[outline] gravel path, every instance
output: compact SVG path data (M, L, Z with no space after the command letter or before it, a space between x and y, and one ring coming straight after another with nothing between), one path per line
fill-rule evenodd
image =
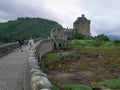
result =
M27 65L28 51L29 51L27 47L26 46L23 50L23 52L20 52L20 50L17 50L1 58L0 59L0 90L30 90L23 87L27 85L25 85L26 83L26 69Z

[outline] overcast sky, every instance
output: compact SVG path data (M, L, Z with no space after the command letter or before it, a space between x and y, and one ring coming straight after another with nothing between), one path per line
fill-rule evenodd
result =
M9 20L13 20L17 18L18 17L37 17L44 18L56 21L60 24L65 28L70 27L68 28L73 28L73 23L77 18L81 16L81 14L85 14L86 18L90 20L91 20L91 33L92 35L103 34L109 34L116 35L120 36L120 0L0 0L0 22L5 22Z

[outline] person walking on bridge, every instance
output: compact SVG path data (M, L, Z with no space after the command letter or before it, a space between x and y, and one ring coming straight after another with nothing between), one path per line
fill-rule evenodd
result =
M20 39L19 42L21 52L23 52L23 49L24 39Z
M31 36L28 42L29 49L31 50L34 44L34 40L32 38Z

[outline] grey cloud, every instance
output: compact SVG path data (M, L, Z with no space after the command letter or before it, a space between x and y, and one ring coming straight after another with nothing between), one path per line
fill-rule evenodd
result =
M119 16L120 18L120 11L119 13L120 8L120 4L119 6L120 1L118 0L113 1L111 2L108 0L88 0L75 0L78 1L75 6L77 10L72 11L70 12L66 12L68 13L61 16L57 13L55 12L57 11L52 11L52 10L45 6L44 0L0 0L0 22L3 21L5 21L17 18L18 17L38 17L45 18L56 21L63 25L67 26L71 26L71 28L73 23L79 16L80 18L81 14L85 14L86 17L91 20L91 31L92 35L94 35L102 33L106 34L111 34L120 35L120 21Z
M107 34L111 34L120 35L120 21L119 16L120 18L120 11L119 13L120 8L120 4L119 6L120 1L118 0L117 0L110 2L110 0L99 0L101 1L95 0L91 0L93 1L87 0L80 0L79 3L80 3L80 7L78 8L82 7L83 9L83 11L82 12L88 15L88 16L91 20L91 28L92 34L98 34L102 33Z
M32 2L29 1L31 0L27 0L27 2L23 2L26 0L23 1L23 0L18 1L20 0L10 0L12 1L8 0L4 0L0 1L0 14L1 12L7 15L5 16L4 17L2 13L0 16L0 19L4 19L8 20L9 19L13 19L19 17L37 17L50 18L54 19L56 18L51 18L55 16L49 12L42 4L42 2L37 4L38 5L34 5L34 3ZM32 1L36 2L34 0Z

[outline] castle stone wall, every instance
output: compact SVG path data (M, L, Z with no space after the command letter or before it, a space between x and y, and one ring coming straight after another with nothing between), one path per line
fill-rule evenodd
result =
M77 31L77 33L81 33L86 35L90 35L90 20L86 19L86 18L83 14L82 16L77 18L77 19L73 24L73 29L76 29Z
M62 28L64 29L59 30L56 28L52 29L51 32L51 38L54 39L68 40L72 38L75 34L79 33L83 33L82 34L90 36L90 20L88 20L83 14L82 16L77 18L77 19L73 24L73 29L70 29L66 28L68 29Z

